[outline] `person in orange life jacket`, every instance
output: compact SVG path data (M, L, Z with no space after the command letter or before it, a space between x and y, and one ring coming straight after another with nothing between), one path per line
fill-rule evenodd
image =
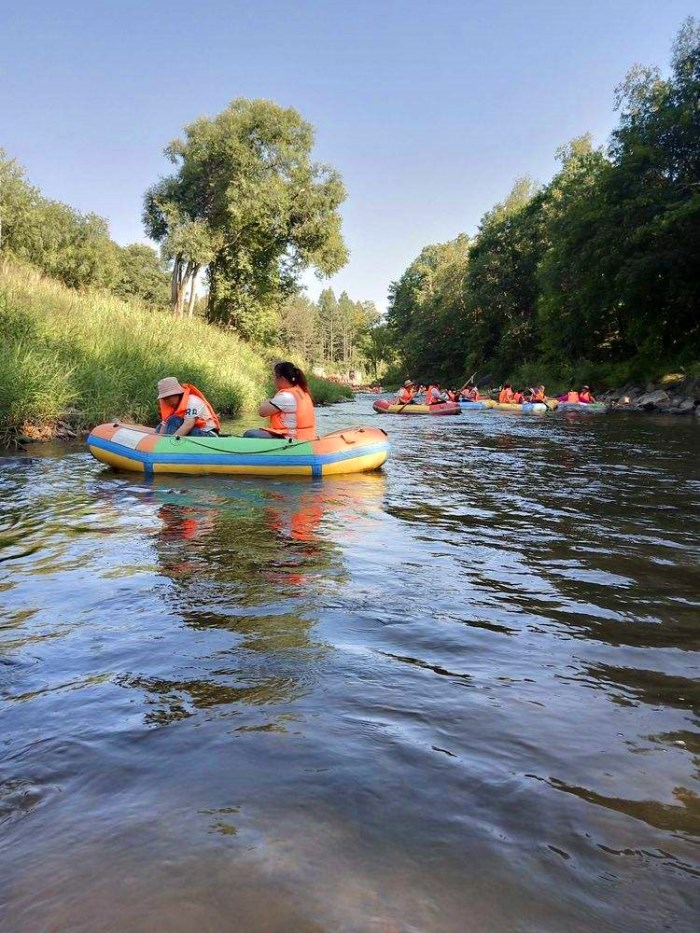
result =
M579 394L579 401L586 404L594 403L596 401L590 390L589 386L583 386L581 391Z
M530 401L534 403L536 402L543 403L546 401L545 388L544 384L539 386L531 389Z
M568 392L566 399L567 403L576 403L576 404L580 402L580 396L578 392L574 390L573 385Z
M408 404L413 403L416 392L415 384L410 380L406 380L403 386L397 394L396 403L401 404Z
M500 391L498 400L500 404L508 404L512 403L513 399L513 392L512 387L510 383L506 383Z
M316 436L315 417L312 398L309 392L307 380L303 371L290 362L277 362L273 369L276 392L274 396L260 405L258 412L259 416L269 418L270 424L268 429L250 429L244 432L243 437L272 438L290 438L301 441L313 440Z
M525 395L523 389L519 389L514 392L512 398L512 402L516 404L522 404L525 400Z
M438 382L430 382L426 392L425 401L426 406L440 403L441 399L441 395Z
M220 428L220 422L214 410L202 392L192 385L187 383L182 384L174 377L167 377L160 380L157 385L161 421L156 429L157 433L179 437L188 436L213 437L218 435Z
M459 394L467 401L479 401L479 392L477 387L469 380L461 389Z

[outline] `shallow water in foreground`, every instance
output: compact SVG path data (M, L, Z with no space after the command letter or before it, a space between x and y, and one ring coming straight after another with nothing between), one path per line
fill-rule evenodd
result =
M697 421L625 416L531 418L484 412L448 418L373 416L368 398L320 413L321 430L365 422L380 424L391 433L394 454L382 473L320 482L172 477L146 482L107 470L82 452L41 451L0 461L0 929L7 933L46 931L408 931L501 933L505 931L690 931L697 920L700 824L698 768L699 502Z

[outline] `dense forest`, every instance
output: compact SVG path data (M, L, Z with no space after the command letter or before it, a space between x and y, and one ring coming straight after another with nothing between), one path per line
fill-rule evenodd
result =
M619 121L606 148L595 148L588 134L574 140L557 153L560 169L548 184L540 187L528 178L518 179L509 195L485 215L473 240L462 234L451 242L426 246L390 290L383 358L394 360L394 375L455 381L475 373L494 378L561 379L614 382L647 375L664 366L696 366L700 356L700 26L691 18L682 27L674 44L670 74L664 78L658 68L634 67L616 93Z

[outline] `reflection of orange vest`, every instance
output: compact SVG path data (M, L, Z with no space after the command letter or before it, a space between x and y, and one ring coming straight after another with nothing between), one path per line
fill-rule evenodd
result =
M569 391L567 395L567 403L578 403L580 400L579 393L575 391Z
M193 385L184 382L182 386L185 391L181 397L178 406L175 408L166 404L164 399L159 399L159 405L161 420L164 422L170 417L174 415L185 420L191 394L195 395L202 399L207 409L208 419L197 418L195 421L195 426L200 429L204 427L209 420L214 422L216 431L220 430L220 421L213 408L206 398L204 394Z
M513 393L511 389L502 389L499 395L499 403L511 403L513 399Z
M289 392L294 395L296 402L296 417L297 427L294 433L284 424L282 412L278 411L269 416L271 431L286 437L293 436L298 440L303 441L311 440L316 437L315 428L315 416L312 398L309 393L305 392L300 386L291 386L280 391Z

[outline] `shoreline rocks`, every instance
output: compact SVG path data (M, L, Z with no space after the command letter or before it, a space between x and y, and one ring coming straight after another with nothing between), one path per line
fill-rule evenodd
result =
M700 380L688 379L682 375L664 376L656 383L649 383L645 386L627 385L617 390L610 391L599 396L599 400L611 405L614 410L683 415L700 414Z

